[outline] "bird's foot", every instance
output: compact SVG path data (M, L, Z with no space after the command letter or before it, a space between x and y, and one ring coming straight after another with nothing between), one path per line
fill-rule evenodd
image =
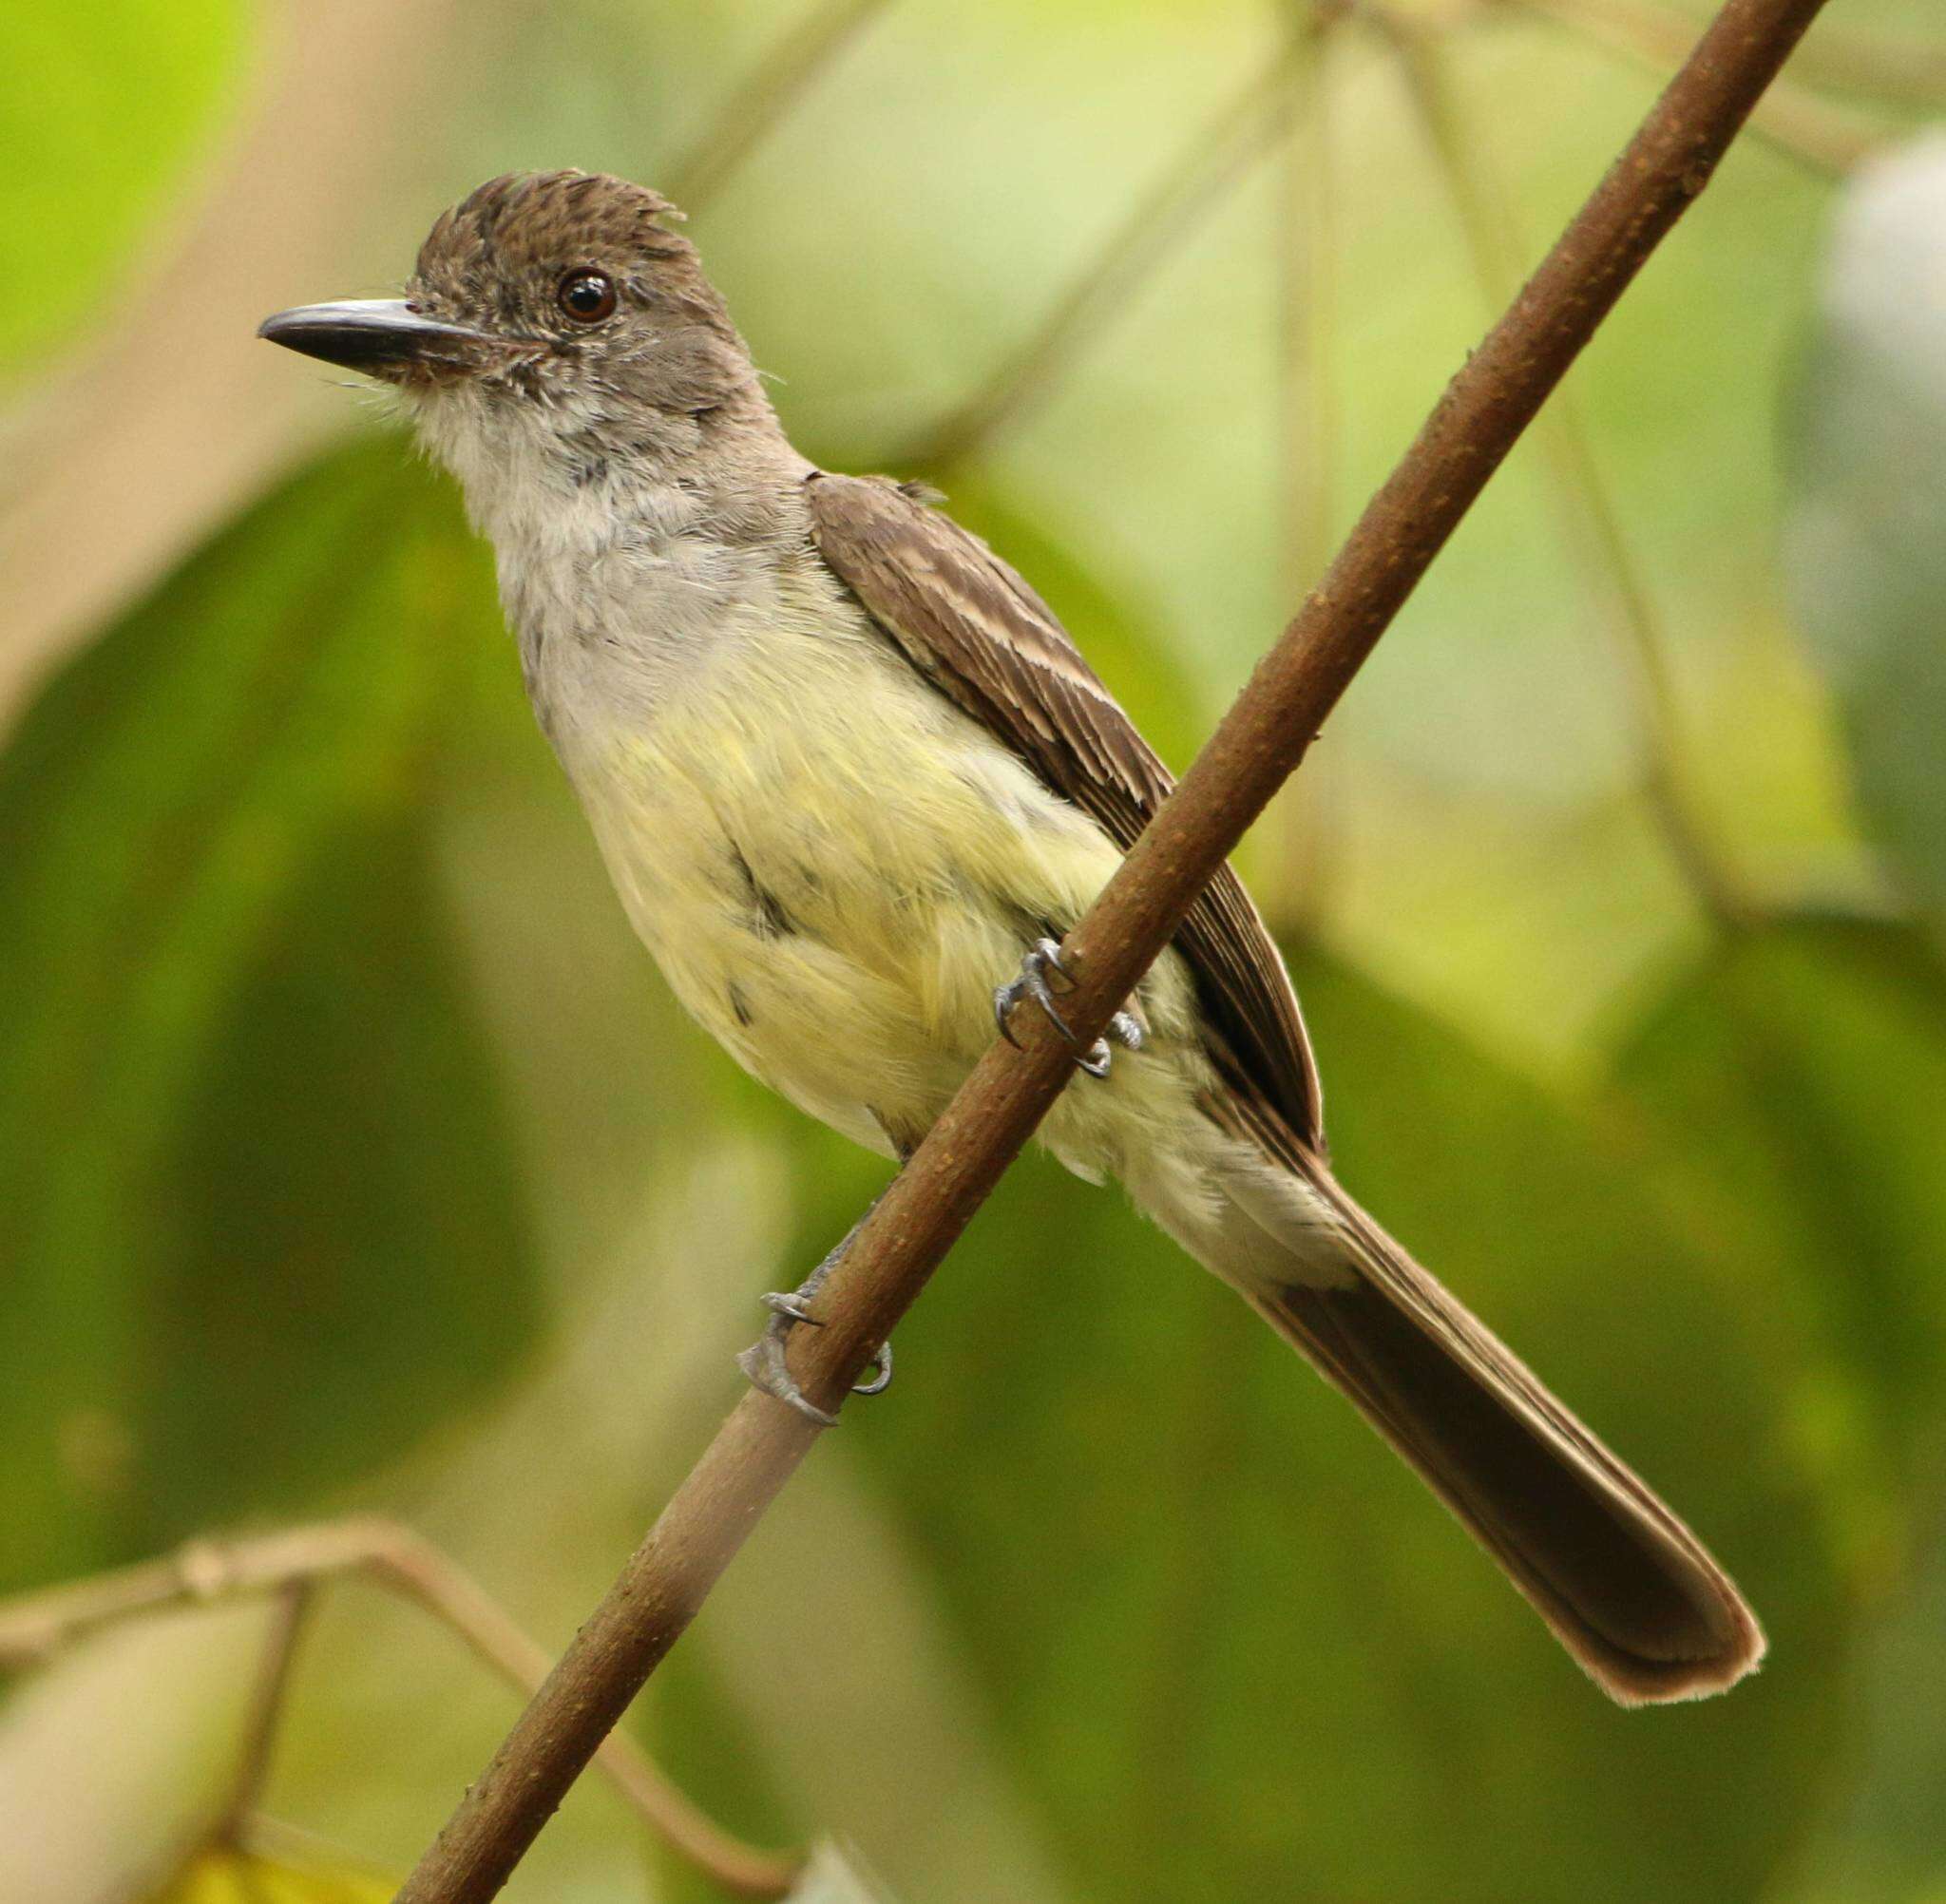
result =
M793 1292L768 1292L760 1299L772 1315L760 1338L737 1357L737 1363L753 1385L824 1426L837 1425L837 1416L816 1406L806 1397L789 1369L786 1351L791 1332L801 1323L819 1328L825 1324L810 1309L827 1278L864 1224L862 1218ZM892 1369L891 1346L888 1341L878 1349L870 1379L853 1384L853 1393L869 1396L883 1392L890 1383Z
M1118 1043L1131 1051L1140 1051L1144 1036L1139 1022L1127 1011L1117 1011L1111 1019L1104 1037L1097 1039L1087 1052L1077 1057L1077 1065L1091 1076L1103 1079L1109 1076L1111 1065L1111 1043Z
M753 1386L792 1407L822 1426L836 1426L838 1417L815 1405L806 1397L789 1369L785 1351L790 1330L798 1320L811 1321L809 1317L797 1318L781 1312L774 1314L756 1342L737 1355L737 1364Z
M1075 1035L1058 1008L1047 976L1049 971L1065 981L1068 976L1060 962L1059 942L1049 938L1037 941L1023 956L1019 975L996 990L993 1002L996 1022L1002 1037L1019 1047L1009 1023L1012 1011L1024 999L1031 999L1059 1032L1072 1043Z
M1002 1037L1019 1047L1009 1022L1014 1008L1024 999L1031 1000L1069 1043L1076 1042L1075 1034L1059 1010L1047 975L1051 973L1065 981L1069 976L1060 962L1059 943L1051 939L1040 939L1024 954L1020 974L994 994L995 1019ZM1128 1012L1118 1010L1109 1023L1107 1034L1076 1057L1076 1064L1092 1077L1106 1078L1111 1066L1111 1039L1133 1051L1140 1049L1144 1038L1140 1025Z

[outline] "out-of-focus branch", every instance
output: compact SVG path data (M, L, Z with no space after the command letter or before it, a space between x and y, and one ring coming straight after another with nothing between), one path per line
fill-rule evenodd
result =
M384 1883L392 1874L365 1855L318 1833L258 1811L239 1818L233 1840L243 1853L274 1861L311 1867ZM254 1904L248 1898L239 1900L238 1904Z
M1747 899L1706 824L1688 763L1664 631L1605 483L1572 392L1563 390L1538 421L1537 436L1554 467L1553 497L1560 506L1567 542L1606 608L1608 620L1636 689L1647 790L1669 850L1705 914L1721 923L1747 914ZM1506 301L1517 283L1517 254L1506 195L1478 128L1466 124L1456 102L1451 67L1440 40L1402 13L1370 10L1390 42L1459 219L1478 280L1490 307Z
M1330 557L1329 507L1339 421L1331 377L1331 269L1336 248L1334 168L1326 65L1331 37L1328 30L1307 30L1294 24L1291 29L1308 54L1301 67L1279 181L1278 239L1282 435L1287 586L1299 596L1322 574ZM1327 29L1333 16L1318 16Z
M1822 0L1727 0L1643 124L1510 308L1453 378L1421 430L1212 737L1064 944L1077 983L1062 1009L1082 1042L1098 1036L1248 827L1304 754L1362 664L1503 459L1653 250L1708 181L1727 145L1822 5ZM396 1904L484 1904L499 1892L572 1783L679 1635L821 1431L803 1415L753 1389L740 1400L400 1892ZM1049 1025L1021 1025L1022 1048L995 1043L860 1227L825 1287L820 1326L792 1337L792 1374L811 1400L834 1411L1073 1076L1073 1047Z
M475 1581L440 1551L396 1521L357 1517L229 1541L196 1541L168 1556L0 1604L0 1670L37 1665L107 1626L166 1609L272 1594L279 1601L246 1722L243 1752L228 1812L212 1836L233 1838L251 1814L269 1757L294 1646L308 1600L319 1581L356 1573L414 1601L466 1643L475 1656L525 1695L533 1696L547 1676L550 1658ZM625 1735L610 1734L599 1748L598 1761L635 1811L676 1850L729 1891L751 1897L782 1897L793 1882L799 1861L747 1846L717 1828Z
M1203 213L1228 192L1282 134L1292 109L1294 86L1310 59L1309 32L1293 31L1276 56L1216 108L1195 131L1059 297L1034 331L972 396L890 459L898 467L937 472L968 459L1045 395L1079 350L1127 301L1135 287L1166 257ZM1317 30L1335 8L1319 8Z
M1788 80L1780 80L1750 115L1749 132L1817 173L1842 179L1882 143L1882 134L1860 124ZM1693 36L1693 24L1645 0L1504 0L1566 26L1585 37L1662 74L1684 56Z
M667 197L686 211L699 211L791 110L807 88L827 69L862 28L886 6L887 0L830 0L813 8L773 48L720 106L693 144L672 163L660 184Z
M1911 40L1844 30L1826 22L1808 39L1795 62L1804 81L1832 89L1852 92L1894 104L1924 107L1946 105L1946 42Z
M1319 29L1313 0L1288 0L1288 30L1308 39L1312 51L1299 80L1279 169L1274 245L1278 277L1280 427L1278 436L1284 553L1283 581L1290 598L1300 599L1323 572L1330 556L1330 497L1338 452L1339 419L1332 375L1331 272L1337 242L1331 104L1327 69L1334 35ZM1272 802L1257 837L1268 842L1254 864L1250 885L1278 936L1300 936L1324 912L1339 821L1334 777L1314 768L1305 779L1288 782Z
M295 1580L276 1590L273 1617L260 1652L258 1676L244 1723L242 1742L227 1804L213 1835L219 1842L238 1843L243 1825L253 1812L268 1774L295 1664L298 1641L305 1626L315 1584L312 1580Z

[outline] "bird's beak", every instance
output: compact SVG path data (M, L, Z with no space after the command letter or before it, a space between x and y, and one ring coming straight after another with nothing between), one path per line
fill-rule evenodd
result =
M463 374L490 369L524 352L522 348L486 333L437 321L420 314L400 299L355 299L307 305L277 313L260 324L258 335L304 354L373 376L396 381L416 371Z

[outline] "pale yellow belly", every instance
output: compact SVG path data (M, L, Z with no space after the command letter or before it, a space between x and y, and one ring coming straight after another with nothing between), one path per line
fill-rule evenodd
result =
M884 1153L917 1140L994 1037L992 996L1037 936L1064 931L1107 881L1119 852L1091 820L1051 795L997 742L872 642L848 647L777 645L760 671L728 669L639 734L620 734L571 767L625 906L681 1001L748 1070L810 1114ZM1143 1054L1117 1053L1109 1081L1078 1077L1042 1131L1049 1147L1084 1174L1129 1174L1133 1154L1178 1143L1208 1074L1192 1031L1192 998L1185 967L1170 953L1143 987L1139 1004L1152 1035Z

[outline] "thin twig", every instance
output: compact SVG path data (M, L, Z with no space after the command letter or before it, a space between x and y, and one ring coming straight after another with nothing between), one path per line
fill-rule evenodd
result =
M553 1660L469 1577L435 1548L403 1529L393 1529L394 1538L373 1567L465 1639L480 1658L531 1697L547 1679ZM634 1807L677 1850L726 1888L745 1896L782 1896L798 1873L799 1860L760 1851L728 1836L681 1793L625 1735L611 1734L606 1744L621 1743L628 1749L602 1759L603 1768Z
M253 1812L238 1820L234 1842L247 1855L285 1864L296 1863L312 1869L328 1870L334 1875L354 1875L382 1882L391 1877L391 1872L372 1858L312 1830L260 1812Z
M830 0L813 9L775 45L741 85L735 88L690 148L668 167L662 185L670 199L687 212L696 212L706 204L781 121L813 81L835 60L855 34L887 4L887 0Z
M1731 923L1749 915L1748 900L1706 823L1687 753L1665 634L1600 471L1571 389L1562 390L1537 422L1536 434L1555 471L1550 491L1561 509L1566 540L1607 608L1607 619L1635 686L1646 790L1670 854L1705 914L1717 923ZM1479 285L1490 307L1506 302L1517 285L1518 255L1508 200L1479 131L1462 124L1443 43L1416 21L1391 9L1366 9L1390 43L1458 217Z
M293 1672L298 1644L315 1586L312 1580L296 1580L276 1590L273 1615L259 1656L258 1671L243 1726L242 1741L228 1799L210 1837L215 1843L238 1844L242 1825L255 1809L268 1775Z
M1803 80L1827 88L1856 93L1896 105L1936 108L1946 104L1946 42L1913 40L1841 29L1827 23L1808 38L1795 63Z
M1285 581L1300 597L1323 574L1331 555L1329 506L1340 423L1331 377L1330 270L1335 253L1334 174L1326 67L1335 14L1320 14L1310 31L1292 25L1301 48L1308 48L1288 135L1282 178L1279 243L1285 516L1288 545Z
M1843 179L1884 142L1882 133L1860 125L1786 79L1775 84L1750 117L1749 134L1825 177ZM1566 26L1591 41L1622 54L1660 74L1683 57L1695 34L1691 22L1643 0L1506 0L1511 4Z
M170 1607L210 1604L272 1592L282 1602L279 1618L267 1642L234 1799L214 1837L223 1839L252 1809L272 1745L290 1658L310 1589L334 1575L361 1574L412 1600L460 1637L480 1660L530 1698L548 1676L549 1657L451 1558L398 1522L356 1517L229 1541L198 1541L165 1557L0 1604L0 1671L39 1664L105 1627ZM615 1733L601 1742L598 1761L638 1814L676 1850L726 1889L739 1895L778 1898L791 1888L800 1861L755 1849L727 1835L665 1777L627 1735Z
M889 460L898 467L938 473L965 461L1027 413L1096 332L1126 306L1135 286L1167 257L1202 214L1226 195L1280 136L1291 110L1293 81L1309 59L1301 35L1293 34L1269 65L1220 104L1175 155L1017 350L971 397Z
M1062 949L1078 981L1062 1008L1079 1040L1098 1036L1252 820L1302 758L1329 712L1497 467L1657 244L1704 187L1737 130L1820 8L1822 0L1727 0L1683 67L1516 301L1460 370L1322 580ZM821 1431L802 1415L754 1389L742 1398L400 1892L396 1904L486 1904L499 1891L592 1755L681 1632ZM857 1231L825 1286L821 1327L792 1336L792 1374L812 1401L834 1411L1073 1075L1073 1047L1050 1026L1026 1025L1022 1048L992 1046Z

